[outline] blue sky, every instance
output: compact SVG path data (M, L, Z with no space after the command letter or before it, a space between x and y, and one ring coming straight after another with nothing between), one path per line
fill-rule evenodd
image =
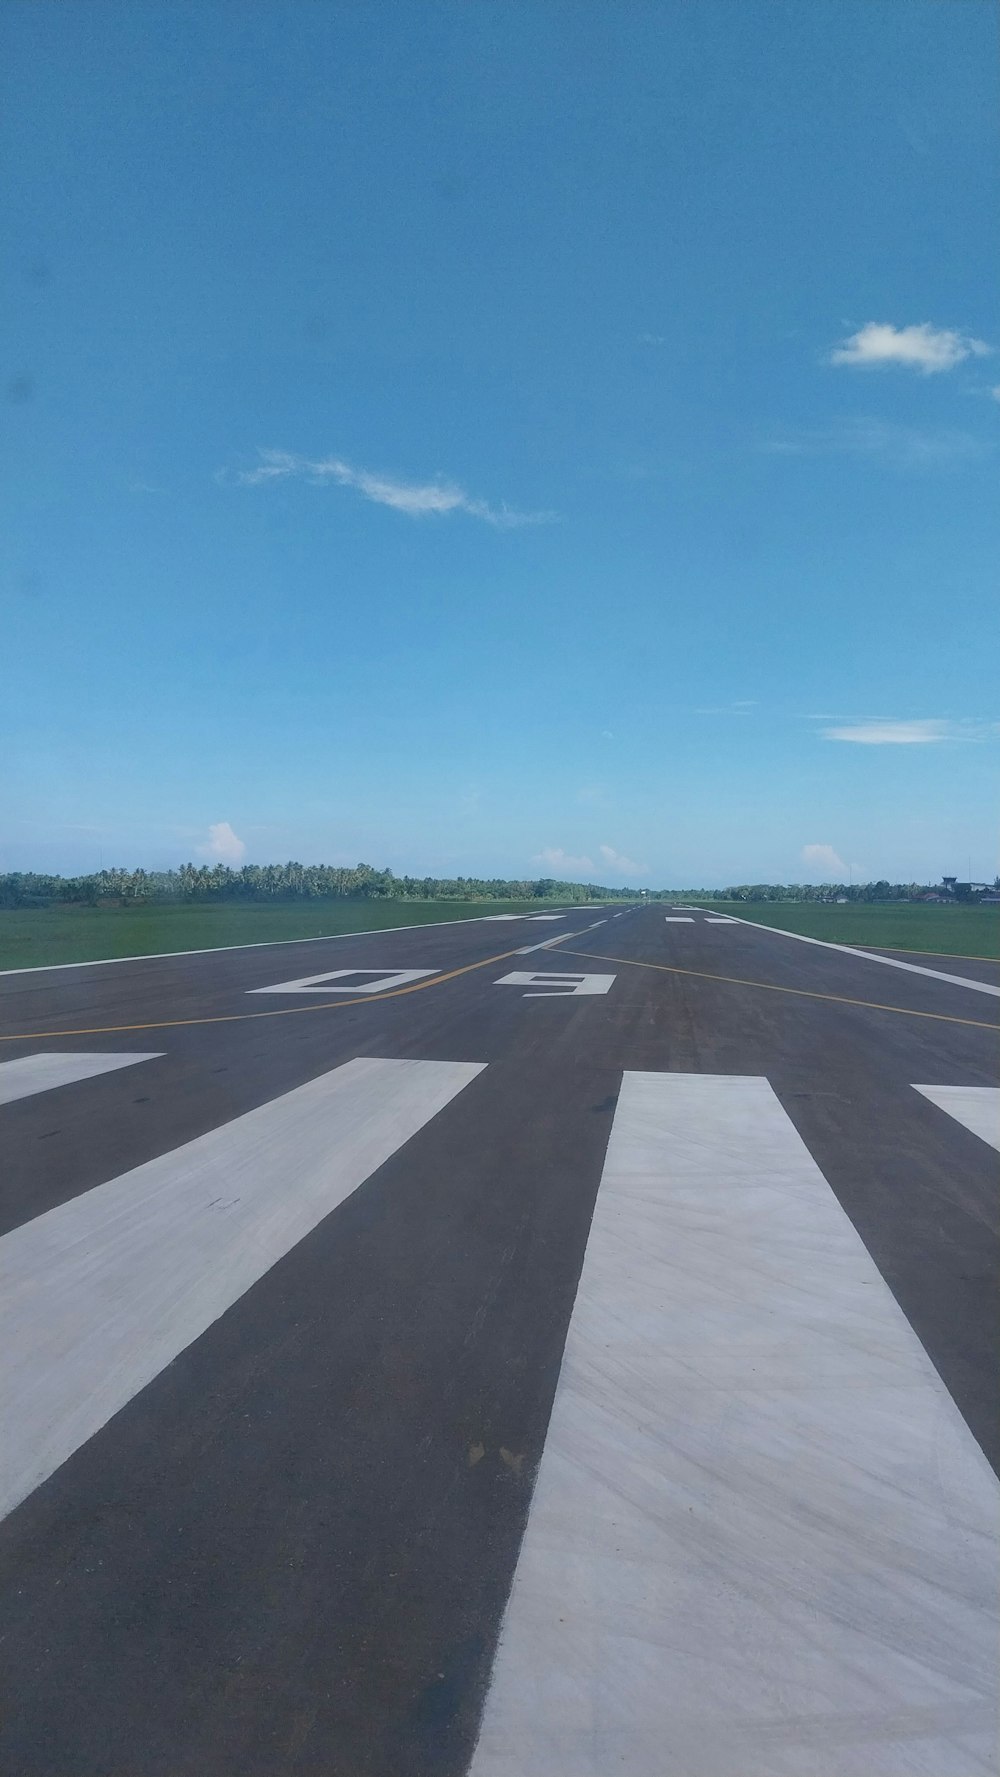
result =
M997 12L986 0L787 0L436 4L6 3L0 19L5 200L0 339L3 426L0 867L75 870L206 858L388 863L400 871L562 875L673 886L856 875L925 879L997 870L997 494L1000 368L995 241Z

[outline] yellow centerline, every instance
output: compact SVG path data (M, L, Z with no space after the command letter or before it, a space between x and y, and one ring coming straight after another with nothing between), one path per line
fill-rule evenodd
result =
M955 1023L988 1030L996 1034L999 1028L996 1024L954 1016L910 1009L838 995L739 978L665 965L586 952L562 950L561 955L570 955L713 981L820 1000L825 1002L843 1004L901 1015Z
M310 1013L359 1005L381 1004L385 1001L436 986L472 971L486 967L521 953L519 947L426 979L376 995L369 994L351 999L343 999L300 1007L286 1007L254 1012L155 1021L107 1026L22 1033L0 1034L0 1041L24 1041L79 1036L88 1036L249 1021Z

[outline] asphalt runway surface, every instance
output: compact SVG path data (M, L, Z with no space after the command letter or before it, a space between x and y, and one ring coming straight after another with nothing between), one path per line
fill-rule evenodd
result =
M1000 984L990 964L846 951L692 909L656 905L471 922L0 976L0 1333L7 1375L0 1400L0 1772L16 1777L568 1777L877 1777L995 1772L997 1641Z

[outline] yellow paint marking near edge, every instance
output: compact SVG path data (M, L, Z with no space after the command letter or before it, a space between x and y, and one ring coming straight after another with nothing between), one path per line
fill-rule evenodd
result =
M519 947L409 985L380 994L366 993L363 998L343 999L300 1007L286 1007L240 1014L229 1014L146 1022L123 1025L18 1033L0 1034L0 1042L42 1040L78 1036L88 1036L247 1021L313 1013L352 1006L380 1004L387 1000L424 990L473 971L507 959L520 953Z
M616 958L593 953L564 950L562 956L571 955L674 974L814 999L892 1013L900 1015L955 1023L988 1030L996 1035L1000 1028L997 1024L949 1015L904 1008L837 995L699 971L623 958Z

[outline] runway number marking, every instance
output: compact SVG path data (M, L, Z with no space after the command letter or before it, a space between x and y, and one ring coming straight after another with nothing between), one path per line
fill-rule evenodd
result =
M497 980L496 985L509 985L527 989L522 997L539 997L550 998L607 994L617 977L613 974L589 974L549 973L534 971L513 971Z
M248 990L252 994L304 993L377 993L396 988L435 974L434 969L391 969L367 968L344 968L321 974ZM375 976L373 980L358 980L364 976Z

